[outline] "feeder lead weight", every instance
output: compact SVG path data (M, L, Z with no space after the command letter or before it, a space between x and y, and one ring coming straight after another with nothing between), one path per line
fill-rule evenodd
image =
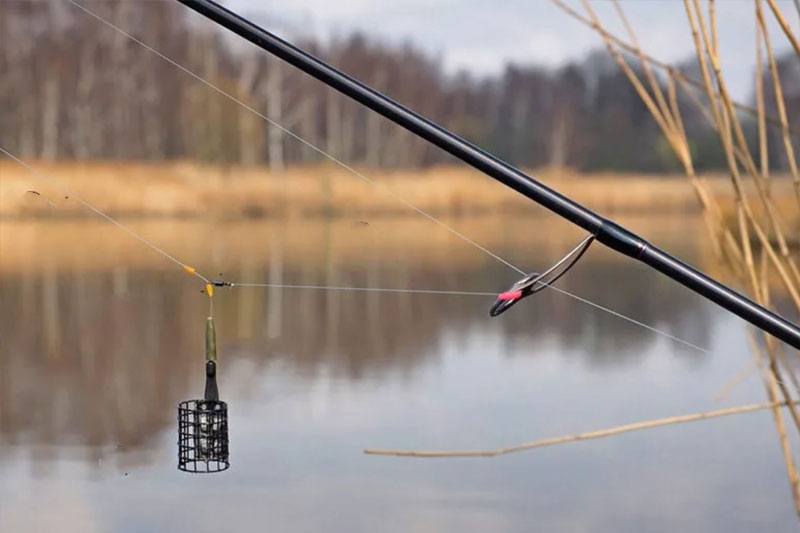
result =
M216 338L213 317L209 316L207 319L206 328L205 346L206 356L206 361L216 361L217 356L216 343Z
M213 317L209 316L207 319L206 330L206 379L204 399L207 401L218 401L219 397L218 389L216 379L216 338Z
M207 317L206 332L206 381L204 399L207 401L218 401L219 397L218 389L216 381L216 338L213 317Z

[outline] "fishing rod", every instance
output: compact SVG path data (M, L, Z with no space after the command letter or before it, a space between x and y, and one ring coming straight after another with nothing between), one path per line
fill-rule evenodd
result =
M589 232L589 245L594 239L617 252L642 262L766 332L800 350L800 327L654 245L619 224L598 214L542 183L502 160L354 78L211 0L176 0L184 5L315 78L332 88L367 107L553 212ZM540 275L533 274L520 281L499 297L492 309L492 316L499 314L521 298L534 293L533 286L542 283Z

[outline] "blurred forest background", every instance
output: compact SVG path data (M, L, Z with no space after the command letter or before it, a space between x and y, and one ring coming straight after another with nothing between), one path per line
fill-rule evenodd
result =
M267 164L276 172L288 165L317 163L321 156L163 60L65 2L1 1L0 14L0 145L20 157L47 160L191 160L227 164ZM681 168L663 134L625 76L604 48L557 69L509 64L500 76L446 75L439 60L410 44L391 45L354 33L325 43L295 35L291 36L305 48L428 117L516 165L528 167L565 167L586 172L601 171L674 172ZM134 2L123 0L86 0L85 6L319 147L350 164L386 168L418 168L447 163L450 156L386 122L382 117L336 94L318 82L241 41L192 22L186 9L173 2ZM699 170L726 169L725 154L716 132L688 101L682 103L695 166ZM794 51L777 58L789 123L800 123L800 64ZM757 142L757 123L751 115L742 115L745 132L754 146ZM776 115L770 74L764 75L767 114ZM771 151L771 166L778 171L787 167L782 150ZM678 66L688 75L700 78L696 57ZM781 142L779 128L769 129L775 143Z

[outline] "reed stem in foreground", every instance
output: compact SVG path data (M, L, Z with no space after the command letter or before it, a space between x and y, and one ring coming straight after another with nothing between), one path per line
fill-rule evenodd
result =
M615 435L622 433L714 418L787 406L787 402L763 402L716 410L650 420L603 429L551 438L541 439L510 446L492 449L474 450L414 450L392 449L365 449L363 453L373 455L385 455L419 457L490 457L542 447L578 441L594 439Z

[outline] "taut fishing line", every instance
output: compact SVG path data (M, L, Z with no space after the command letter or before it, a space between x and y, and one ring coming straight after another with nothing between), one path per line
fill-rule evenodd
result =
M521 269L395 193L388 187L375 181L324 150L195 73L74 0L64 0L69 3L205 85L278 129L336 164L367 183L403 204L415 212L440 226L489 256L526 277L515 284L524 288L507 291L501 297L505 296L507 303L500 312L508 308L519 299L547 287L578 301L586 304L698 351L709 354L709 350L616 311L552 285L562 275L574 265L592 241L591 236L587 238L561 260L541 275L535 274L529 275ZM563 270L548 280L543 280L577 252L577 256ZM265 287L278 285L260 284L228 283L231 287L236 286ZM396 289L377 289L384 292L421 292ZM367 288L350 288L340 287L331 290L370 290ZM511 298L509 293L519 290L523 293L515 298ZM450 291L442 291L437 294L446 294ZM469 293L476 296L480 293ZM323 288L307 286L307 288Z
M420 294L443 295L478 296L484 297L487 296L496 296L496 293L484 292L462 291L437 290L415 289L402 289L384 288L318 285L304 285L261 283L237 283L227 284L232 287L258 287L269 288L292 289L340 291L386 292L387 293L401 293Z

